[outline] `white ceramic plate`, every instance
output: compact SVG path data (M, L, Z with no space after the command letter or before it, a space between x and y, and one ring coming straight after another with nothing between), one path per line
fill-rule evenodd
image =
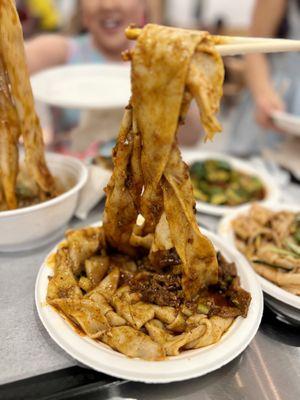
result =
M266 279L257 274L258 279L262 287L263 291L269 295L273 300L273 307L276 308L276 304L281 301L280 311L282 314L284 309L285 314L289 316L294 319L298 314L298 319L300 323L300 297L293 294L284 290ZM218 228L218 232L222 237L226 239L229 244L234 245L234 233L232 227L232 221L238 216L248 212L251 205L245 205L244 207L224 217L220 222ZM287 205L287 206L276 204L270 203L265 205L272 210L277 211L284 210L296 212L300 212L300 206L295 206Z
M164 383L184 380L200 376L217 369L231 361L246 348L258 330L263 310L263 302L262 293L254 273L238 252L226 244L215 235L203 229L203 233L208 236L227 259L236 263L242 286L251 293L252 299L247 318L238 317L228 331L218 343L202 349L186 351L179 356L169 358L165 361L153 362L136 359L131 359L111 349L106 345L78 335L66 321L46 303L46 295L48 283L48 278L53 272L46 262L42 265L36 280L35 295L36 304L39 316L46 329L54 341L69 354L82 363L96 370L116 377L150 383Z
M279 128L283 130L287 133L291 134L295 136L300 136L300 117L292 114L280 111L276 111L272 113L272 118L273 120L275 125Z
M190 151L182 151L182 159L189 165L196 161L204 161L208 159L215 159L227 161L235 169L248 174L257 176L262 182L266 190L266 198L260 202L262 204L269 201L275 202L279 199L280 193L277 185L270 175L251 165L251 163L221 153L209 152L203 152L195 150ZM242 206L237 206L215 205L196 200L196 208L198 212L217 216L221 216L240 209Z
M31 83L35 99L48 104L67 108L90 109L107 109L124 107L128 102L131 93L130 84L130 70L127 65L109 64L82 64L78 65L69 65L52 68L38 73L31 77Z

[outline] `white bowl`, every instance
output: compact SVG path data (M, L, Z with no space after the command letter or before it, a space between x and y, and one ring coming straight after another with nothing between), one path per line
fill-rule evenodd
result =
M51 153L46 153L46 160L53 175L58 177L64 186L69 188L66 192L48 201L35 205L14 210L4 211L0 212L0 252L10 252L27 250L39 247L52 240L64 231L66 225L74 214L78 200L79 192L86 182L88 174L85 165L79 160L69 156Z
M278 187L272 176L267 173L256 168L248 162L222 153L212 152L208 152L193 150L186 150L182 152L182 159L189 165L196 161L203 161L210 159L222 160L226 161L235 169L244 173L258 177L263 184L266 192L264 199L258 202L263 205L266 202L270 201L274 202L278 201L280 194ZM219 205L215 205L196 200L196 207L197 211L206 214L217 216L225 215L233 211L241 209L242 205L235 206Z
M281 288L270 281L257 274L258 279L264 292L268 294L267 301L268 303L272 303L272 308L277 309L279 313L286 315L289 319L300 321L300 296L295 295ZM235 245L235 241L234 232L232 228L232 221L239 216L247 213L252 205L244 205L241 209L231 213L222 218L218 227L218 232L230 245ZM265 206L274 211L281 211L283 210L295 212L300 212L300 206L294 205L296 206L270 203L265 204ZM252 268L248 262L249 268Z
M252 298L249 309L247 318L238 317L229 329L217 343L200 349L185 351L178 356L170 357L163 361L147 361L135 358L129 358L124 355L113 350L99 341L93 340L85 336L78 335L74 330L46 301L47 289L49 281L48 276L53 275L53 268L47 264L48 256L41 267L36 281L35 292L35 301L39 316L44 326L54 341L64 350L78 361L98 371L120 378L149 383L165 383L184 380L201 376L217 369L228 363L236 357L246 348L257 332L261 320L263 309L263 302L262 293L252 268L247 268L247 261L233 248L216 235L202 228L203 234L210 238L214 244L229 261L236 263L237 270L241 280L241 286L251 293ZM57 249L55 247L51 253Z

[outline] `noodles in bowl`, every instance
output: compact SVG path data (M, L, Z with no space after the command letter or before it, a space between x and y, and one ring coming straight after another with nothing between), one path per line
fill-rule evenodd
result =
M34 107L34 103L25 56L22 29L13 0L2 0L0 4L0 107L1 111L0 124L0 251L9 252L31 249L43 245L48 241L59 235L73 215L77 204L79 192L87 180L87 169L80 161L70 157L57 154L45 154L41 127ZM24 151L20 156L19 145L19 138L23 139Z
M0 212L0 251L5 252L14 252L37 248L62 235L67 223L73 216L78 203L80 191L86 183L88 175L87 167L79 160L73 157L52 153L46 153L46 159L53 176L58 178L59 183L63 189L62 193L51 199L42 202L38 200L36 204L29 204L25 207Z
M42 130L34 107L34 103L25 56L22 29L13 0L2 0L0 6L0 106L1 110L0 133L0 210L13 210L20 207L44 201L55 197L60 193L60 189L56 187L56 183L47 165L45 158ZM19 140L22 136L25 153L26 173L30 181L30 192L27 184L27 196L25 196L24 177L22 183L22 174L19 174Z

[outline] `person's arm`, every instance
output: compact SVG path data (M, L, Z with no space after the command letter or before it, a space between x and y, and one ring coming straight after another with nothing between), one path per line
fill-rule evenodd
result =
M246 79L255 103L256 108L255 117L258 123L265 128L269 128L276 129L272 123L270 115L273 110L284 110L284 103L274 88L270 71L270 67L266 56L262 54L252 54L246 56ZM286 0L256 0L249 36L270 37L275 35L278 27L284 15L286 4Z
M178 142L180 146L189 147L194 147L200 140L204 136L203 131L200 120L199 111L195 101L192 101L189 109L185 119L185 123L179 126L178 135Z
M47 34L38 36L30 40L25 43L25 48L27 63L29 70L30 74L37 72L43 69L62 64L66 63L68 55L70 43L69 41L70 39L61 35L51 34Z

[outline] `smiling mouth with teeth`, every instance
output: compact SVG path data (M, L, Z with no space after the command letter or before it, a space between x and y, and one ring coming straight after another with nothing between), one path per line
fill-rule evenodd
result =
M107 19L100 21L100 25L103 29L111 31L115 31L119 29L123 26L123 21L120 19L110 18L108 19Z

